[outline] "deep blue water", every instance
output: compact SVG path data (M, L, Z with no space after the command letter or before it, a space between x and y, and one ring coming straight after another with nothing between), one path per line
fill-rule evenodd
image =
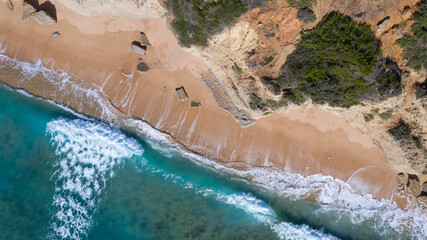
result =
M196 163L187 154L154 141L89 118L82 118L49 102L23 94L0 84L0 239L280 239L403 239L422 239L426 230L424 225L407 226L414 221L411 214L358 195L347 195L323 196L330 191L345 194L345 189L333 190L341 186L328 178L306 179L298 175L289 175L289 182L298 180L298 184L288 184L283 194L243 180L232 174ZM324 199L348 199L347 208L342 206L336 207Z

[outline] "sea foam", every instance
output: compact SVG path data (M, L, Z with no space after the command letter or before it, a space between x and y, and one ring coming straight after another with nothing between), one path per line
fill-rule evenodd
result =
M88 231L93 223L92 216L96 208L99 198L106 186L108 179L114 175L114 169L118 167L123 159L135 156L141 156L143 152L142 146L135 140L126 136L118 130L101 123L79 119L72 120L61 118L47 123L47 132L51 139L52 145L56 148L55 152L59 159L55 166L55 171L51 178L55 183L55 193L51 210L52 216L52 222L51 226L56 236L50 236L53 238L60 237L64 239L80 239L87 235Z
M78 112L87 112L89 108L93 110L95 115L104 121L108 122L112 122L116 120L117 116L111 112L110 107L104 92L100 86L80 80L78 77L72 76L61 70L55 70L53 67L49 68L44 65L41 59L35 59L34 64L26 62L22 62L4 55L0 52L0 68L4 68L7 67L20 73L17 78L17 86L13 86L20 88L26 84L31 82L44 86L42 95L44 97L63 104L69 104L72 102L63 102L64 97L68 97L73 102L73 109ZM0 41L0 51L2 47L2 45ZM21 93L25 94L28 92L24 91ZM78 98L78 102L74 100Z
M224 204L230 205L244 212L250 216L256 221L262 224L269 226L278 236L281 239L303 240L308 239L312 240L321 239L337 239L337 238L320 230L310 228L309 226L304 224L298 225L292 223L279 221L273 209L263 201L250 193L239 192L235 193L227 193L221 190L210 187L202 186L198 185L198 184L184 179L180 176L162 169L156 167L144 161L141 167L144 171L153 175L160 175L164 179L178 185L186 189L192 189L197 194L215 199L215 200Z
M341 216L334 219L348 225L367 223L372 230L378 232L381 237L391 239L423 239L427 234L427 213L420 209L401 209L395 203L385 199L377 200L369 194L360 194L347 183L338 179L320 174L306 176L277 169L253 168L246 170L240 170L225 166L202 156L182 149L178 144L171 143L167 134L161 133L145 122L134 120L125 120L122 124L135 129L154 148L167 156L182 155L198 164L247 179L253 184L257 184L264 188L276 191L279 195L295 201L306 199L313 199L319 204L320 208L314 212L321 219L330 219L330 215ZM284 239L297 237L286 236L284 229L293 224L287 223L277 223L271 227ZM307 238L319 236L325 237L322 232L310 228L303 224L297 232L305 228L310 230L305 231L311 235ZM323 225L328 226L329 222L325 221ZM335 227L331 225L331 230Z

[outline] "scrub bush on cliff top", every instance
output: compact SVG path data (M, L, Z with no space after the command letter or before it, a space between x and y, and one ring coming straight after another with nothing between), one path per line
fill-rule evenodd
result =
M292 7L301 9L305 8L309 8L314 4L316 3L316 0L287 0L288 4Z
M261 1L237 0L222 0L216 1L194 0L168 0L166 3L167 8L174 14L174 19L172 25L178 36L180 41L184 46L197 45L207 45L208 38L215 34L220 32L223 28L234 23L235 19L247 11L247 7L251 7L253 5L259 5Z
M313 11L314 10L312 10L308 8L301 8L303 9L299 9L297 13L297 18L305 23L314 22L316 19L316 17Z
M407 65L415 70L421 70L421 68L427 69L427 1L423 0L418 6L417 12L414 15L414 23L411 28L413 35L406 35L397 41L404 49L404 58L408 61Z
M356 23L349 17L336 12L332 12L324 17L320 23L311 31L301 33L301 39L297 44L293 53L288 56L285 64L282 69L284 74L280 77L280 81L269 81L273 83L280 83L283 90L287 84L296 82L298 89L310 97L315 103L327 103L333 106L349 107L360 102L363 97L373 92L377 94L390 94L396 88L400 88L400 70L395 68L393 64L385 61L379 48L379 41L375 38L369 25Z

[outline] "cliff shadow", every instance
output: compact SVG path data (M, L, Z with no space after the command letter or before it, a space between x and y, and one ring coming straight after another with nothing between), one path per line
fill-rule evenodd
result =
M53 4L49 1L46 1L40 5L37 9L39 11L44 11L49 14L56 20L57 20L57 13L55 5ZM34 1L38 1L36 0L31 0Z
M40 8L39 7L39 1L37 0L24 0L25 3L29 4L35 8L36 9Z

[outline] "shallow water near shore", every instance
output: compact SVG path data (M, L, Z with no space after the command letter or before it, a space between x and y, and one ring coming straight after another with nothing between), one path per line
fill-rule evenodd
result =
M120 129L74 113L49 102L0 85L0 213L0 239L209 239L422 239L426 234L426 216L418 211L403 211L389 203L356 194L343 183L326 176L303 177L299 175L278 173L261 170L242 172L235 172L213 166L207 167L197 162L197 157L156 140L157 136L154 129L144 129L148 134L137 134L139 131L125 132ZM275 183L276 189L267 188L259 184ZM253 180L249 182L238 176L248 177Z

